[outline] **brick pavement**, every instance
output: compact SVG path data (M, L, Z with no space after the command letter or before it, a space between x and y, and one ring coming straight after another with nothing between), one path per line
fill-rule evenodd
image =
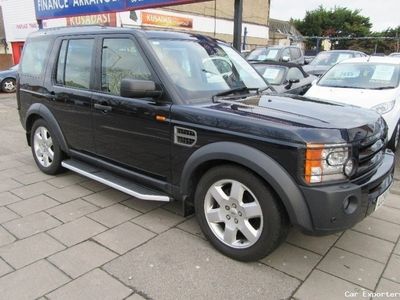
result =
M36 168L29 149L26 145L23 131L19 123L14 95L0 95L0 217L0 299L7 299L170 299L301 299L312 300L345 299L345 291L351 299L371 299L363 296L362 292L400 292L400 165L396 173L396 181L390 196L382 208L359 224L343 233L324 237L314 237L306 236L292 229L286 242L271 255L255 263L242 263L226 258L213 249L205 239L193 217L183 218L173 213L175 205L142 201L72 173L67 173L54 177L43 174Z

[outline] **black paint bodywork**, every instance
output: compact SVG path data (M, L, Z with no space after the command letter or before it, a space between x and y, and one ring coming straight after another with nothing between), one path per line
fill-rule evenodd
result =
M341 230L354 224L366 215L368 206L377 200L368 198L369 189L378 187L394 170L394 157L388 152L379 165L363 177L363 182L357 182L358 178L351 178L347 181L309 187L303 180L305 150L307 143L328 144L351 144L356 148L361 141L376 134L376 123L379 117L375 112L331 102L325 102L293 96L260 95L252 94L237 98L227 97L215 103L208 99L194 103L189 99L183 99L165 71L149 44L149 39L200 39L215 43L219 42L207 37L184 33L96 27L74 28L40 31L31 35L26 43L33 39L49 39L52 45L45 73L35 78L21 73L17 89L18 108L22 124L29 137L31 126L36 118L44 118L64 152L69 156L88 162L124 176L149 187L168 193L173 198L184 203L185 212L189 212L197 182L208 169L219 164L236 164L248 168L260 176L275 192L284 204L291 223L310 233L317 234ZM137 41L155 80L156 84L164 92L160 98L130 99L102 93L100 87L100 45L103 37L127 37ZM86 90L74 89L57 85L54 81L55 65L62 39L95 38L96 47L93 52L90 88ZM197 131L197 142L192 148L174 143L174 126L178 126ZM363 195L362 204L355 215L345 215L342 208L343 197L350 193ZM96 104L111 107L110 111L96 110ZM156 116L163 116L166 121L157 121ZM332 218L342 221L331 222Z

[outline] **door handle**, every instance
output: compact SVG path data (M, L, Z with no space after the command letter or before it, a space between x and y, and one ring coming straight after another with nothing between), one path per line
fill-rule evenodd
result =
M112 111L112 107L107 105L99 104L95 103L97 104L94 104L94 108L98 110L100 110L105 113Z

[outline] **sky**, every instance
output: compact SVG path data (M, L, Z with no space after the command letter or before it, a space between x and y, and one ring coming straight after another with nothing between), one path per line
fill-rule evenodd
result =
M356 9L360 9L362 15L370 18L370 20L373 25L372 30L375 31L380 31L388 28L389 27L396 27L400 25L400 0L271 0L271 18L285 20L290 20L290 18L301 19L305 16L306 11L315 10L319 5L323 5L326 8L332 8L336 5L337 6L346 7L353 10Z

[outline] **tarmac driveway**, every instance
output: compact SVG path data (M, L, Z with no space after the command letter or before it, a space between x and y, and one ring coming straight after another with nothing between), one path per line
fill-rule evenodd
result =
M184 218L175 214L174 204L141 201L75 174L67 173L60 176L48 176L38 171L26 143L24 133L18 119L15 95L0 95L0 299L137 299L325 299L370 299L373 292L397 292L400 299L400 158L396 172L396 180L390 196L383 207L352 229L340 234L323 237L308 237L292 229L286 242L270 256L256 263L241 263L225 257L214 250L202 235L194 218ZM395 294L385 294L388 299L397 299Z

